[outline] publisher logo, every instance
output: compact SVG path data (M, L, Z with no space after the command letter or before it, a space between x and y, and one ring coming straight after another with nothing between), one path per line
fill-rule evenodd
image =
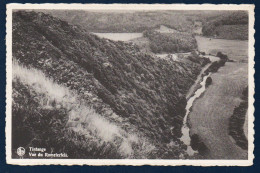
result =
M23 147L19 147L17 150L17 154L21 157L25 154L25 149Z

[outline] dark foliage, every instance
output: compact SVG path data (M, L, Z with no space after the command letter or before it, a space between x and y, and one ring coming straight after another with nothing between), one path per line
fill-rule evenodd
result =
M207 87L212 84L212 78L210 77L209 76L206 80L206 85L205 86Z
M231 39L236 39L247 40L248 38L248 16L247 12L243 11L239 11L229 14L224 14L221 16L214 18L212 18L206 22L204 22L202 30L204 36L214 36L218 38Z
M145 37L149 38L150 42L150 48L152 52L157 53L169 53L186 52L190 52L198 47L197 46L196 40L193 36L192 34L184 33L180 32L172 33L160 33L152 30L148 30L143 33L144 37Z
M213 73L217 72L219 68L225 65L226 61L224 60L221 60L213 62L210 66L205 72L206 73L213 72Z
M248 150L248 141L244 133L244 129L243 129L245 121L245 117L247 112L248 106L248 87L244 89L242 95L242 101L239 106L234 109L233 114L230 118L229 121L229 135L233 137L236 142L236 144L240 147L245 150Z
M224 66L227 61L229 61L228 56L222 53L223 52L218 52L216 56L220 58L220 60L218 61L213 62L205 72L207 73L212 72L214 73L217 72L220 67Z
M220 58L222 60L228 61L226 60L228 60L228 56L222 53L223 52L218 52L216 56Z
M191 136L191 145L192 149L197 151L202 155L206 155L209 151L209 150L205 144L203 142L199 136L200 135L194 134Z
M80 25L89 31L94 32L105 32L105 33L109 32L113 33L142 32L146 30L158 28L161 24L175 29L179 31L188 31L188 32L192 31L193 24L193 20L189 20L192 19L199 18L198 14L194 15L189 11L188 12L182 11L144 11L146 12L139 11L119 12L121 11L116 12L110 11L105 12L99 11L92 12L90 11L80 11L70 10L68 11L56 10L47 11L49 10L44 10L45 13L49 13L56 17L75 25Z

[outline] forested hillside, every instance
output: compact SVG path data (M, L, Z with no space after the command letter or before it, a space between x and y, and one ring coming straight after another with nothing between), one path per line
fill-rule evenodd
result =
M192 34L187 33L183 32L167 33L162 33L152 30L148 30L143 33L144 37L148 38L150 41L149 43L151 51L155 53L173 53L186 52L190 52L198 47L197 46L196 40Z
M202 58L195 62L185 59L179 62L171 62L161 59L157 59L147 54L141 53L137 47L130 43L117 42L106 39L101 39L79 26L71 25L66 22L43 13L21 11L13 12L13 45L12 49L13 61L13 102L12 106L13 126L13 140L12 145L15 150L18 146L39 146L48 148L52 147L54 152L66 152L71 158L178 158L185 155L185 145L180 141L182 121L185 111L186 100L185 95L195 80L201 69L208 61Z
M70 10L66 11L56 10L45 10L44 12L52 14L52 15L61 19L67 21L72 24L80 25L89 31L94 32L106 32L104 33L113 32L127 32L142 32L148 29L153 29L157 28L161 25L165 25L171 28L175 29L179 31L192 32L194 23L194 20L197 20L201 18L201 14L196 11L180 11L176 10L166 11L136 11L132 10L126 11L118 10L96 11L82 11Z
M213 36L217 38L232 39L247 40L248 38L248 16L247 12L242 11L238 11L236 12L235 12L224 14L207 19L207 21L203 23L203 26L202 31L204 36Z

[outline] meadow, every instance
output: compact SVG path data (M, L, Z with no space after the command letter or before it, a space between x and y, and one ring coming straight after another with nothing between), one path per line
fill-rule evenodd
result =
M221 67L218 72L211 75L212 83L208 88L202 97L195 101L189 116L189 122L191 126L191 135L196 134L199 136L208 149L208 153L204 155L206 158L213 159L247 159L247 150L244 150L237 146L235 141L229 134L228 127L229 129L229 118L232 116L234 108L240 104L243 90L248 86L248 63L241 63L247 61L247 52L246 41L237 41L214 39L210 41L204 41L210 39L199 37L198 43L200 51L203 51L207 53L213 53L217 51L225 52L229 58L239 62L227 62L224 67Z
M247 86L247 68L246 64L242 64L226 63L225 67L221 68L218 73L211 75L213 81L212 85L210 85L204 94L202 98L198 99L194 104L191 112L189 116L191 125L192 126L191 131L192 134L198 134L202 139L208 148L210 152L207 157L214 159L222 158L229 159L242 158L246 159L247 155L247 151L245 151L238 147L228 134L228 126L229 118L233 113L234 108L239 105L241 101L240 98L242 94L243 89ZM241 153L244 155L241 158Z
M198 44L198 48L201 52L205 52L206 54L210 54L215 55L220 51L225 54L229 56L229 59L236 61L243 62L247 62L248 52L248 41L240 40L232 40L220 39L216 39L198 36L196 36L197 44Z
M115 41L127 41L138 38L142 37L144 35L141 33L92 33L94 34L100 37L100 38L104 38L109 39Z

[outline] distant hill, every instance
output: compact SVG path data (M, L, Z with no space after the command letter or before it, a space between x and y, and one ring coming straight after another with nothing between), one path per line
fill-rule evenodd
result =
M193 21L201 18L201 15L199 11L177 11L179 10L171 11L119 11L113 10L115 11L85 11L69 10L65 11L59 10L44 10L45 13L49 13L56 17L75 25L80 25L85 28L89 31L94 32L116 32L142 32L148 29L156 29L161 25L165 25L171 28L175 29L179 31L192 32L194 23Z
M174 62L156 58L147 54L140 52L139 48L130 43L117 42L106 39L101 39L79 26L73 25L47 14L35 12L18 11L13 13L13 45L12 49L13 61L13 91L12 118L13 148L20 146L39 146L48 148L52 147L53 152L66 152L71 158L179 158L182 153L186 157L185 146L180 140L182 122L185 112L186 101L185 95L190 87L194 82L202 67L207 63L206 59L200 59L194 62L185 58L179 62Z
M208 36L212 37L228 39L232 39L247 40L248 38L248 15L246 12L242 11L236 11L238 12L227 13L220 16L210 18L205 22L203 24L202 32L204 36Z

